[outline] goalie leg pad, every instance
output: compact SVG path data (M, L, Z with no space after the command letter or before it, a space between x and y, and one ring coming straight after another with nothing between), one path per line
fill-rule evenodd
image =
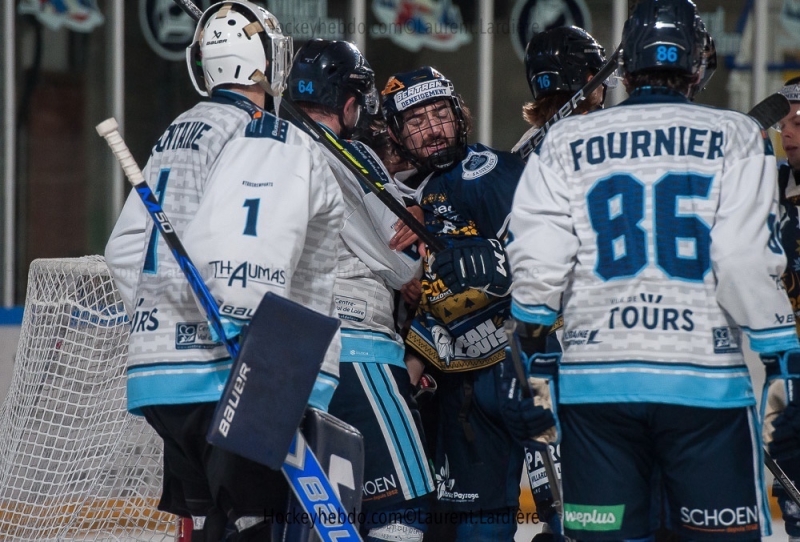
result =
M208 441L215 446L265 465L274 470L280 470L301 419L326 352L339 325L338 319L328 317L272 293L266 293L248 327L239 356L235 363L217 408L207 436Z
M332 415L314 408L308 408L303 423L302 431L315 455L342 503L347 520L357 527L361 508L361 493L363 485L364 447L362 435L355 429ZM285 540L300 542L315 542L319 539L314 530L312 522L292 522L287 520L302 514L302 508L293 495L290 500L287 516Z

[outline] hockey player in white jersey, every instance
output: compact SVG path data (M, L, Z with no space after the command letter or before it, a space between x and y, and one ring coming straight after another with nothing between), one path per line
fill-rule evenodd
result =
M515 196L510 226L512 239L507 248L514 279L512 310L520 336L531 339L553 324L557 313L563 311L565 348L559 373L558 419L561 431L565 535L578 540L650 540L658 525L659 507L664 505L669 526L683 538L703 540L757 540L771 532L753 390L742 353L742 330L748 335L752 349L761 353L773 378L787 378L787 353L799 348L789 303L779 279L787 261L777 238L777 196L774 159L770 143L753 120L740 113L691 104L688 98L700 80L707 37L690 0L641 0L623 29L622 75L631 97L617 107L559 121L545 137L538 157L529 160Z
M326 157L342 189L345 205L345 219L338 256L339 266L334 289L337 313L342 323L342 349L339 386L330 404L330 413L359 429L365 439L365 481L362 493L363 533L366 540L421 541L426 526L423 516L433 484L418 428L412 413L416 408L411 397L412 388L404 360L404 346L394 327L394 290L421 274L421 262L412 235L398 251L389 248L390 242L404 226L386 206L326 148ZM315 39L306 43L296 54L288 83L288 95L362 164L401 202L390 177L377 156L363 143L348 140L362 113L375 115L379 106L373 71L359 50L350 42Z
M263 110L268 94L250 78L258 72L266 74L270 96L279 96L285 87L293 49L290 38L283 36L273 15L247 1L228 1L209 7L200 20L186 58L193 83L200 94L209 97L174 120L154 146L144 174L218 304L229 337L234 337L250 318L266 292L272 292L332 317L337 245L343 210L341 192L323 154L307 135ZM145 417L164 440L164 484L159 509L194 518L193 540L220 541L227 521L236 525L237 531L229 541L269 540L271 525L265 518L285 511L288 487L281 473L207 444L206 431L233 363L225 349L212 335L184 275L135 194L130 195L106 248L106 259L124 299L132 321L127 374L128 410ZM336 387L340 343L337 335L327 353L308 404L324 410Z
M800 76L787 81L781 92L791 103L790 113L775 127L780 131L781 142L788 161L779 165L778 172L779 199L781 204L780 235L781 243L787 254L788 263L783 282L794 310L794 321L796 328L800 329L800 245L800 149ZM765 410L764 439L770 453L795 485L800 484L800 380L794 380L789 387L786 382L776 378L769 383L763 405ZM786 532L791 542L800 542L800 509L787 494L784 488L776 481L773 485L773 491L781 508Z
M600 69L606 61L604 48L587 32L577 27L556 27L534 35L526 47L525 58L526 78L534 100L523 105L523 119L532 126L513 148L511 152L516 152L533 134L556 114ZM606 90L611 82L611 78L583 100L575 110L575 114L581 114L601 108L604 102Z

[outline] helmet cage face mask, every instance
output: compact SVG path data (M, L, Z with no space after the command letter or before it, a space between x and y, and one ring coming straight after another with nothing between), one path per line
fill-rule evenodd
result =
M277 19L264 9L242 0L232 0L214 5L205 12L198 23L193 41L186 51L187 64L194 87L201 96L208 96L215 87L226 84L252 85L258 84L252 77L257 71L266 72L266 92L274 97L280 96L285 88L292 57L292 38L282 34Z
M424 171L443 171L451 168L466 156L467 130L460 95L456 94L452 82L444 77L437 71L429 67L391 77L384 90L382 107L389 129L396 138L401 156L418 169ZM446 119L441 108L426 112L419 126L411 126L407 120L409 112L425 109L431 104L446 103L449 112ZM425 147L437 142L433 139L438 139L439 148L426 155ZM452 136L446 137L448 131L452 131Z
M577 92L585 85L589 77L598 72L606 62L604 48L585 31L576 27L557 27L535 35L526 47L525 62L528 83L535 100L560 92ZM603 82L606 87L615 86L615 80L610 78Z

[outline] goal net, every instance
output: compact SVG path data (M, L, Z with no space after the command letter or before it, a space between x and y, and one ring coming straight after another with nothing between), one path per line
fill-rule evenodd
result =
M92 256L73 259L39 259L31 264L23 320L9 393L0 410L0 538L5 541L70 541L74 540L173 541L177 518L155 509L161 486L161 440L143 419L126 413L125 373L129 324L121 299L102 257Z

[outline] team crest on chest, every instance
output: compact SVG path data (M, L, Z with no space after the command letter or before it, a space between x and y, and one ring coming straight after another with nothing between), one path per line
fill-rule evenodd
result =
M462 178L465 180L471 180L482 176L494 169L498 161L497 155L490 151L484 151L480 152L470 152L466 158L462 162Z

